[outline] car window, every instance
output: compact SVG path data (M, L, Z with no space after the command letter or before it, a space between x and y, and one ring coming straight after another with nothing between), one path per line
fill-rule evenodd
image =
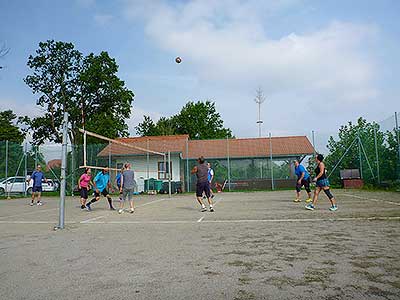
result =
M24 178L16 178L15 183L23 183L24 182Z

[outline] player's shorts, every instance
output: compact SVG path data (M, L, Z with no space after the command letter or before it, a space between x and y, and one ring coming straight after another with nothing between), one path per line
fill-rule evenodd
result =
M316 182L316 186L321 188L328 187L330 186L329 181L327 178L323 178L325 179L321 179Z
M106 196L110 194L109 193L107 189L104 189L104 190L98 193L95 191L94 196L97 197L95 198L100 197L101 194L106 197L108 197Z
M208 198L210 197L210 185L208 181L204 181L206 182L198 182L196 186L196 196L198 197L202 197L203 193L203 191Z
M35 192L33 193L38 192L42 192L42 186L33 186L32 188L32 192Z
M84 187L81 187L80 191L80 195L82 199L88 199L88 189Z
M299 192L301 191L301 187L304 186L306 191L309 192L311 192L310 186L310 182L311 180L309 176L306 180L304 179L303 178L301 182L299 185L296 181L296 191Z
M123 189L122 196L122 201L126 201L127 197L129 201L132 201L132 197L134 190L135 189Z

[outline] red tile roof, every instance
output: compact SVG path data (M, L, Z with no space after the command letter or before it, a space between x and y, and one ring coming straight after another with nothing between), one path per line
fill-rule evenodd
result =
M159 152L164 152L170 151L173 153L182 153L183 158L195 159L202 155L206 158L223 158L229 156L233 158L250 157L270 157L270 138L256 138L212 140L189 140L189 135L177 135L175 136L159 136L141 137L119 138L118 141L137 147ZM307 155L312 154L314 150L310 142L306 136L290 136L286 137L271 137L272 149L272 156L275 157ZM113 155L145 155L146 152L123 145L111 144L100 152L98 156L108 156L109 152ZM188 140L188 149L186 149L186 143Z

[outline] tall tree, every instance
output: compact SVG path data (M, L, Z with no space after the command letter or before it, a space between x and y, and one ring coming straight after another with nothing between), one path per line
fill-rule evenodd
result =
M28 65L32 70L34 74L26 76L25 81L33 92L40 95L37 104L43 108L45 112L43 116L37 117L29 122L34 132L33 137L35 144L42 144L45 140L61 142L62 136L63 111L69 112L69 136L72 143L77 144L81 142L79 128L85 125L86 129L91 130L111 138L114 138L127 135L127 126L125 119L129 117L134 95L117 76L118 66L115 59L109 57L108 52L102 52L98 55L91 54L84 58L72 43L49 41L39 44L39 48L36 52L36 56L29 56Z
M0 141L4 141L8 140L10 142L15 142L21 144L24 139L25 135L24 134L17 125L16 126L17 122L16 120L17 118L16 114L14 114L12 110L6 110L0 112Z
M156 124L147 116L145 116L144 121L137 126L136 129L137 133L143 136L158 135L189 134L190 139L212 139L231 138L232 134L231 130L223 127L223 121L220 115L216 110L215 103L209 101L203 102L199 101L197 102L188 102L177 115L168 118L162 117Z

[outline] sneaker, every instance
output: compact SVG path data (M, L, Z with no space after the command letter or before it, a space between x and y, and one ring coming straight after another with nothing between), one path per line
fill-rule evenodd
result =
M315 206L311 203L305 206L305 208L309 210L314 210L315 208Z
M120 214L124 213L123 212L123 209L119 209L118 212Z
M31 201L30 206L33 206L35 204L32 202Z
M305 200L305 203L309 203L313 201L311 200L313 199L309 198Z
M42 206L43 205L42 202L37 202L37 206Z
M116 209L114 207L110 207L110 210L115 211Z
M131 214L134 213L134 208L130 209L130 212Z
M337 205L333 205L335 206L332 206L328 209L331 211L336 211L338 209Z
M211 198L213 199L214 198L214 194L210 196L212 197Z
M295 202L301 202L301 200L296 198L297 199L292 200Z
M91 206L90 208L90 204L86 204L86 206L85 206L87 211L92 211Z
M201 212L203 212L207 211L207 208L206 207L202 207L201 210Z
M210 207L209 211L211 212L215 212L214 211L213 207Z
M81 207L81 210L84 210L85 209L85 205L81 205L80 209Z

